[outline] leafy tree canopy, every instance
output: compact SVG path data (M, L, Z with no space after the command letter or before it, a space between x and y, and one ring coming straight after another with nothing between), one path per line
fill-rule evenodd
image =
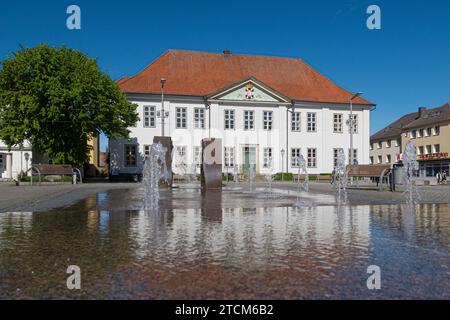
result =
M29 140L38 152L48 155L53 162L80 165L88 159L89 148L87 144L87 138L95 132L103 132L110 138L128 136L128 127L135 125L138 118L135 105L127 101L125 96L111 78L100 71L95 59L91 59L79 51L64 47L58 48L41 45L34 48L21 50L12 54L1 62L0 77L0 138L9 148Z

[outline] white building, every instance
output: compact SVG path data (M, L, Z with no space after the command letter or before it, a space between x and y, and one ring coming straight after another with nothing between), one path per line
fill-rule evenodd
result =
M13 146L9 151L7 146L0 140L0 179L7 180L16 179L21 172L26 172L30 168L31 164L32 154L32 150L31 145L27 142L20 146Z
M118 84L127 95L129 100L137 104L140 120L135 127L130 128L130 139L119 139L110 141L111 175L132 175L141 173L143 162L154 137L162 135L162 105L161 78L167 79L164 86L164 109L168 115L165 121L164 134L172 137L174 148L174 172L198 170L201 139L208 137L221 138L223 147L223 172L242 171L253 165L258 173L298 172L298 157L301 153L307 161L309 174L331 173L339 148L344 148L347 158L350 150L350 128L348 122L350 115L349 101L353 94L335 84L299 59L232 54L226 51L222 54L174 50L169 50L134 77L119 79ZM354 159L361 164L369 164L370 112L374 104L359 97L353 100L354 132Z

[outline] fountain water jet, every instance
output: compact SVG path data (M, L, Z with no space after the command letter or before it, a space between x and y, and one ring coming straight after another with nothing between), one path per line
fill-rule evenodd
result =
M297 179L297 198L295 206L298 207L302 207L306 206L306 204L300 201L300 193L301 189L302 189L307 192L309 191L309 176L307 170L307 164L305 158L301 154L297 159L298 168ZM301 177L302 173L304 176L304 180L305 181L301 182Z
M415 173L418 169L418 163L416 159L417 155L416 154L416 149L414 145L411 141L408 141L405 147L405 150L403 154L403 163L405 172L404 179L406 188L404 192L407 202L408 207L413 207L420 199L420 195L414 183L415 177L414 179Z
M149 155L145 161L143 171L144 197L144 205L145 209L150 210L157 210L159 207L159 201L160 197L159 192L159 188L160 180L162 179L167 182L169 178L169 175L166 164L165 159L167 149L163 147L161 143L153 143L150 147Z
M251 164L250 163L248 170L248 174L249 188L251 192L253 189L253 185L256 173L255 174L255 169L253 165Z
M272 186L273 176L272 172L273 168L272 164L272 160L270 159L266 165L267 171L265 175L265 178L268 184L268 188L269 192L268 195L271 196L272 194Z
M298 167L297 184L297 190L299 193L301 188L305 191L309 192L309 178L307 170L307 164L305 158L301 154L297 159L298 163ZM303 183L302 183L300 178L302 173L304 175L304 179Z
M345 155L343 149L339 149L338 152L337 162L333 174L333 179L336 190L337 196L338 204L347 204L347 190L348 178L346 166L346 162Z

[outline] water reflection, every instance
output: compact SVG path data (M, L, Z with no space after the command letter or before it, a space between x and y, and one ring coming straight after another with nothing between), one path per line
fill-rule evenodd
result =
M155 215L142 210L84 210L92 207L91 199L69 208L40 213L0 213L0 298L265 298L449 298L450 286L447 279L450 268L450 207L446 205L419 205L414 212L407 212L404 207L393 205L359 206L352 207L316 206L304 208L280 207L243 208L223 207L222 193L202 194L198 208L170 209ZM65 288L65 269L69 263L79 265L83 271L83 290L74 293ZM365 285L367 265L380 265L386 286L379 292L368 291ZM94 199L100 200L111 196L105 195Z

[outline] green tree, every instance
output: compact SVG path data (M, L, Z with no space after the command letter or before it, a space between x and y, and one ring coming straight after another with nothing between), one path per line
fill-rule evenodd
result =
M34 48L21 50L13 53L1 62L0 77L0 139L10 148L27 140L33 144L33 148L39 152L48 155L53 162L80 165L88 159L89 148L87 144L88 137L94 132L103 132L110 138L127 137L129 133L127 128L134 125L138 119L136 105L129 102L112 79L100 71L96 60L89 58L81 52L65 47L58 48L41 45Z

